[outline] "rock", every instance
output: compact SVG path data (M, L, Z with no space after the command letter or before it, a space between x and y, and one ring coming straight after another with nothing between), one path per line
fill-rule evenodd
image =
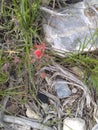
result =
M27 109L26 113L27 117L34 119L40 120L41 119L38 115L38 114L33 111L34 110Z
M43 8L41 9L44 11L48 12L48 14L46 16L46 20L44 19L43 29L45 34L46 41L50 44L55 51L60 52L76 52L74 53L80 52L84 52L94 50L98 48L98 39L95 35L94 38L94 43L91 39L91 34L93 37L94 31L95 33L97 26L98 28L98 11L96 7L94 5L91 9L91 7L87 8L84 2L79 2L75 4L70 6L67 6L63 9L59 10L55 10L55 11ZM50 16L48 15L50 12ZM95 10L97 11L94 11Z
M27 108L26 112L26 116L33 119L40 120L41 120L41 117L37 114L39 113L37 113L33 110L32 110L28 104L25 104L26 110Z
M86 130L86 125L84 120L80 118L66 118L65 120L64 118L63 126L63 130Z
M46 95L39 92L38 91L37 98L43 103L44 103L48 104L49 102L49 100L47 96Z
M72 93L67 84L65 83L67 82L61 81L57 81L54 86L55 87L55 91L56 91L58 97L62 99L63 98L65 98L71 95Z
M77 93L77 89L75 88L73 88L72 91L72 93Z
M91 129L94 130L98 130L98 124L97 124Z

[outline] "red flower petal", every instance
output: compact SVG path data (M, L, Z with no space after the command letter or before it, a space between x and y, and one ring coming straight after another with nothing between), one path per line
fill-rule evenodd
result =
M45 78L46 77L46 73L44 72L40 74L41 78Z
M35 45L36 50L37 49L41 49L43 52L45 49L45 43L39 45Z
M39 59L43 56L43 52L41 50L37 49L37 51L36 49L34 53L36 58Z

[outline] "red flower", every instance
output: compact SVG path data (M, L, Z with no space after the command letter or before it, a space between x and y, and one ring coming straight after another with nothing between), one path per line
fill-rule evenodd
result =
M42 51L38 49L37 50L36 49L34 53L36 58L36 59L40 59L43 55Z
M44 43L40 45L36 45L35 48L36 46L36 51L35 49L34 54L36 58L37 59L41 59L44 53L45 48L45 44Z
M35 45L35 48L38 49L42 49L44 52L45 48L45 43L44 43L40 45Z
M42 79L43 77L43 80L46 76L46 73L44 72L43 71L40 75Z

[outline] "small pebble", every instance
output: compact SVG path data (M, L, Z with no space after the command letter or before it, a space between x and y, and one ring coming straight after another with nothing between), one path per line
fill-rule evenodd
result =
M69 97L72 93L67 84L65 83L67 82L61 81L57 81L54 86L55 88L55 92L56 90L57 95L60 99L64 98Z
M77 89L75 88L73 88L72 91L72 93L77 93Z
M43 103L47 103L48 105L49 101L49 100L47 96L39 92L38 91L37 98Z

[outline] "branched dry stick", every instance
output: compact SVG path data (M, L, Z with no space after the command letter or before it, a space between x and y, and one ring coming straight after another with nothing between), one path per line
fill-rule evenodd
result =
M7 126L3 121L4 116L4 112L8 101L9 100L9 96L8 96L6 97L5 98L2 106L2 110L0 112L0 127L4 127L5 129L6 130L13 130Z
M54 85L56 81L53 80L56 79L57 75L58 76L65 78L65 82L70 85L76 86L81 89L82 89L84 93L83 94L79 101L77 110L76 115L77 117L78 112L81 116L83 111L84 106L84 102L86 98L86 104L89 108L93 107L91 105L92 102L94 109L94 111L93 116L97 123L98 123L98 105L95 103L90 94L90 92L87 86L73 74L69 71L68 70L67 68L63 68L63 67L53 62L54 64L55 65L51 65L43 67L39 72L39 73L43 71L47 71L52 72L53 76L52 74L51 78L49 78L49 81L52 86Z
M83 111L84 106L84 102L86 98L86 103L87 107L91 108L91 104L90 106L91 102L94 106L95 109L96 103L92 100L89 89L88 88L85 84L69 71L68 70L67 68L63 68L63 67L55 63L54 64L53 66L51 65L45 67L41 69L41 71L45 71L46 70L53 73L53 74L50 79L49 79L52 84L52 86L54 85L56 81L53 80L58 76L65 78L65 82L68 84L75 86L76 86L81 89L82 89L84 93L83 94L80 100L79 101L77 110L76 115L79 113L81 116Z
M54 129L43 124L39 123L35 121L32 121L27 118L23 118L12 116L4 115L3 122L15 124L25 126L31 126L29 127L41 130L54 130Z
M61 66L55 63L54 62L54 66L43 67L45 68L42 70L48 70L52 72L54 72L53 78L55 74L55 73L59 73L59 75L65 78L71 82L71 83L76 84L78 84L75 86L77 86L83 90L84 92L84 94L86 98L86 103L89 108L90 106L90 102L91 104L92 100L90 96L90 92L86 85L81 81L77 78L71 73L66 69L61 67Z

